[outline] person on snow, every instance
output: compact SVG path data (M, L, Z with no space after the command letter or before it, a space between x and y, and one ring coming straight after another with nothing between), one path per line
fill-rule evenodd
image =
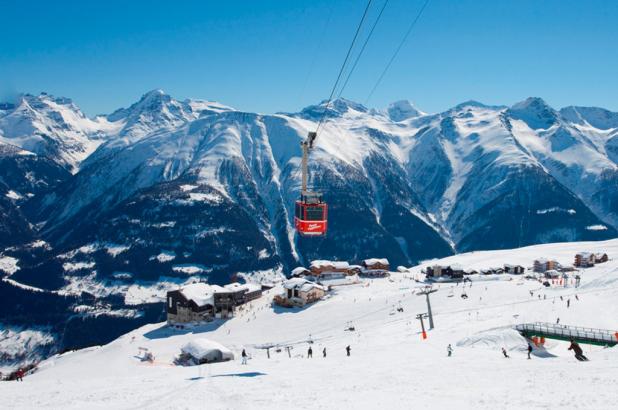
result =
M579 301L578 295L576 293L575 298L575 299Z
M568 349L569 350L573 350L575 354L575 358L580 361L588 361L587 357L583 355L583 351L577 342L572 338L570 339L571 343Z
M350 356L351 348L349 345L346 347L346 350L347 356Z
M567 301L567 308L571 307L570 306L570 297Z
M559 324L560 322L560 318L558 317L556 321L556 324Z
M509 358L509 355L508 355L506 350L503 346L502 350L502 354L503 354L505 358Z
M24 372L22 368L19 368L16 373L16 381L23 381Z
M325 358L327 354L326 353L326 348L323 348L323 352L321 353L323 353L323 357Z
M530 359L531 359L531 354L533 350L532 346L529 342L528 345L527 351L528 355L527 358Z
M246 349L243 349L241 354L242 360L241 364L244 365L248 364L247 363L247 354L245 350Z
M448 357L451 357L452 355L453 350L451 345L450 343L447 347L447 353Z
M308 352L308 358L312 358L312 349L313 348L309 347Z

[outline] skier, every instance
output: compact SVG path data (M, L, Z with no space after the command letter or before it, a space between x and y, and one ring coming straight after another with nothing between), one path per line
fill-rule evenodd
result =
M346 350L347 356L350 356L351 348L349 345L346 347Z
M245 349L243 349L241 354L242 358L242 362L241 363L242 365L246 365L247 363L247 355Z
M531 354L533 349L531 344L529 343L528 342L528 347L527 349L528 357L526 358L531 359Z
M16 381L23 381L24 372L22 368L19 368L16 373Z
M447 347L447 351L448 357L451 357L452 355L453 350L451 345L450 343Z
M587 357L583 355L583 351L577 342L572 338L570 339L571 343L568 349L569 350L573 350L575 354L575 358L580 361L588 361Z
M308 358L312 358L312 349L313 348L309 347L308 352Z
M506 350L503 346L502 350L502 354L503 354L505 358L509 358L509 355L508 355Z
M567 301L567 308L571 307L570 306L570 297Z
M560 318L558 317L556 321L556 324L559 324L560 322Z
M579 301L578 295L576 293L575 298L575 299Z
M326 353L326 348L323 348L323 352L321 353L323 353L323 357L325 358L327 354Z

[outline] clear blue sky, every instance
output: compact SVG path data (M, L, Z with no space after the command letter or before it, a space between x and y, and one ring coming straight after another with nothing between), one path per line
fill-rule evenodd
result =
M37 93L43 91L72 98L89 116L129 105L150 89L161 88L179 100L190 97L216 100L243 110L262 112L293 111L327 97L365 4L365 0L143 1L0 1L0 100L21 92ZM368 105L378 107L399 99L409 99L425 111L436 112L472 98L490 104L511 104L528 96L541 96L556 108L568 105L595 105L618 111L618 1L528 0L431 0L417 27ZM424 0L392 0L343 96L364 103L376 79ZM373 0L370 22L384 0Z

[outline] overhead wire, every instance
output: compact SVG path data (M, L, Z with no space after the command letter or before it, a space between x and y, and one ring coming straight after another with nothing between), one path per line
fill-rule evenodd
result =
M347 76L345 81L342 86L336 98L340 98L350 79L369 41L377 25L380 20L385 9L389 2L389 0L386 0L383 5L377 17L372 26L368 35L365 40Z
M425 0L425 1L415 18L410 25L404 36L379 77L372 89L370 93L365 101L365 106L371 98L378 87L397 56L403 47L414 28L422 15L428 4L430 0Z
M329 106L332 101L334 95L337 88L342 75L344 71L353 48L355 44L372 2L372 0L368 0L368 1L361 19L357 27L355 34L346 54L346 56L340 69L336 80L326 104L324 107L321 117L315 132L318 133L326 115Z

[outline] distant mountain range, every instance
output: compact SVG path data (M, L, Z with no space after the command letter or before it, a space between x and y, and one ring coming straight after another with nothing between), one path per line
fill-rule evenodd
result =
M537 97L509 106L488 106L471 100L442 113L426 114L404 100L378 111L344 99L307 107L300 112L268 115L242 112L215 102L196 100L178 101L158 89L145 94L137 103L106 116L87 118L69 98L25 95L15 104L0 104L0 267L6 276L0 286L1 322L11 326L46 325L60 348L102 342L101 325L116 331L161 318L160 298L166 289L191 280L205 279L222 284L239 275L277 275L314 258L355 261L368 257L388 257L396 267L461 251L517 247L537 243L615 238L618 222L618 113L594 107L567 107L557 111ZM300 143L326 109L326 121L311 157L311 185L323 192L330 206L329 234L324 238L306 239L295 237L291 209L300 189Z

